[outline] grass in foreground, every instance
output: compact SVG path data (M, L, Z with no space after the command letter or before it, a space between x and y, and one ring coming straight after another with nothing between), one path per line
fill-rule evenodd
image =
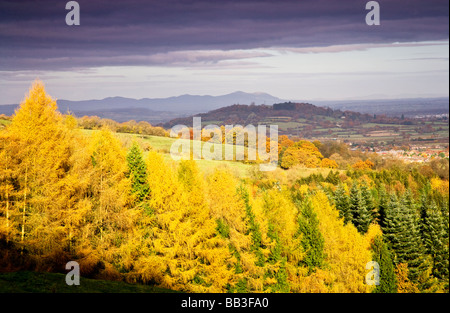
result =
M161 288L149 285L129 284L124 282L110 281L91 279L80 277L80 285L74 285L70 286L65 283L65 274L22 271L20 272L0 273L0 293L173 293L177 291Z

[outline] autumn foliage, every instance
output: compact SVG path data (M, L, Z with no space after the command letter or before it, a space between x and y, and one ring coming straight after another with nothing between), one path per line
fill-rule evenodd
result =
M77 260L83 276L123 280L133 283L155 284L170 289L193 292L372 292L376 287L366 284L366 264L376 257L398 278L388 287L399 292L415 292L420 290L444 290L443 280L448 279L444 259L448 252L448 225L442 224L445 215L435 207L433 215L426 199L441 199L435 206L444 207L448 183L437 178L432 181L422 203L426 237L425 247L431 261L428 272L409 259L398 259L404 251L394 245L384 245L385 233L391 236L404 231L395 224L404 217L395 215L399 212L408 212L408 226L418 223L409 203L418 197L394 199L394 182L387 184L389 190L381 193L375 183L376 176L360 176L360 171L343 175L329 174L329 180L297 181L291 185L277 181L272 184L258 185L258 179L240 179L225 168L218 168L206 174L199 170L198 164L191 160L173 162L154 150L144 152L136 141L127 149L111 130L105 127L95 131L80 132L74 117L62 115L57 111L56 101L46 94L43 84L37 80L15 114L11 124L0 132L0 266L2 270L23 269L62 271L67 260ZM279 143L283 153L280 167L287 168L294 166L337 168L336 162L324 157L315 144L302 140L295 142L283 136ZM374 164L360 161L355 169L371 169Z

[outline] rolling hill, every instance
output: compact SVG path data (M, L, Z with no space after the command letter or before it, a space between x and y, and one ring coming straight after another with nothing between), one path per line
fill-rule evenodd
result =
M150 98L136 99L121 97L110 97L99 100L89 100L75 101L61 99L57 101L59 110L64 113L70 111L78 117L95 115L104 118L109 118L121 122L132 120L138 121L146 121L152 124L166 123L177 118L188 117L195 114L205 113L235 104L246 105L266 105L270 106L276 103L281 103L287 101L265 93L249 93L239 91L228 94L218 96L204 95L186 95L164 98ZM326 101L292 101L297 103L312 102L316 107L328 108L338 110L380 115L414 117L418 115L436 115L449 113L449 98L421 98L417 99L370 100ZM0 114L12 115L18 104L0 105Z
M392 145L433 144L448 144L448 120L446 116L421 119L373 114L355 112L316 106L308 103L283 102L272 105L234 105L222 108L205 113L194 115L202 118L202 127L209 124L220 125L278 125L279 135L289 135L314 140L342 140L353 144L360 145L370 148L376 146ZM172 120L162 125L167 129L179 124L191 127L193 120L191 116Z
M110 97L99 100L90 100L74 101L61 99L57 101L59 110L64 113L70 111L78 117L95 115L104 118L109 118L121 122L132 120L149 122L153 124L163 123L171 120L175 118L187 116L194 114L206 112L233 104L271 104L282 101L282 100L265 93L247 93L240 91L220 96L201 95L184 95L166 98L150 98L136 99L120 97ZM19 104L12 105L0 105L0 114L12 115Z

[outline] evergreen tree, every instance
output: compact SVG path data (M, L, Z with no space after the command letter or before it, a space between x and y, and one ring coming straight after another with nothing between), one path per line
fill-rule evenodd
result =
M443 219L444 229L444 237L447 241L448 243L449 237L449 214L449 199L447 198L441 205L441 211Z
M286 263L286 257L283 257L282 254L283 248L279 237L272 224L269 223L268 236L274 243L269 255L267 259L266 274L266 278L275 279L275 283L268 284L267 289L271 292L280 292L285 293L289 292L289 285L287 280Z
M360 188L359 189L355 181L351 187L350 194L350 211L352 214L352 222L358 230L359 232L363 234L367 232L369 226L372 219L371 214L368 209L366 205L365 200L362 195Z
M393 261L393 257L386 244L381 236L377 236L374 240L372 244L373 260L379 264L380 268L380 284L376 286L373 292L376 293L396 293L397 291L395 269Z
M342 184L339 184L334 194L334 200L336 209L339 211L339 216L344 219L344 224L346 224L352 220L351 216L350 207L350 200Z
M443 221L442 214L435 204L432 202L432 206L426 211L424 220L423 235L425 250L426 253L432 257L432 274L437 278L448 281L449 273L449 258L448 239L445 238L444 222Z
M237 189L238 181L229 172L223 169L217 169L212 174L207 177L208 185L208 198L212 216L214 218L222 221L217 224L217 229L221 231L222 235L228 235L227 239L228 247L233 255L232 266L234 269L233 279L230 283L228 290L233 292L239 290L245 290L248 292L262 292L265 288L264 283L264 279L266 272L266 258L269 253L268 244L271 240L266 237L266 227L263 215L261 209L249 193L247 186L240 184Z
M430 204L426 193L423 189L420 195L420 199L419 214L420 220L419 218L420 223L419 225L422 238L424 238L425 226L425 220L427 216L428 206L429 208Z
M287 260L293 263L298 263L301 259L303 255L299 238L294 237L298 230L297 220L298 216L298 212L297 208L291 199L291 195L285 190L270 189L264 192L262 199L262 208L267 219L267 236L269 240L268 244L270 251L265 265L267 277L265 281L266 289L278 292L287 292L286 277L288 269L292 273L292 268L287 269Z
M241 186L238 190L238 194L239 194L244 202L245 206L246 213L246 217L248 221L248 232L251 237L251 249L256 256L257 260L255 265L262 267L264 266L265 260L264 254L261 252L264 248L262 241L262 236L259 225L257 222L251 206L249 202L249 195L246 189Z
M351 220L353 224L356 224L354 220L358 213L360 207L363 205L362 200L361 194L356 182L353 182L353 183L350 189L350 193L349 202L350 206L349 208L351 216Z
M377 215L378 223L383 229L385 226L386 213L389 203L389 196L387 192L386 191L385 186L386 185L382 184L379 189L378 198L378 204Z
M312 206L310 199L306 198L299 206L300 213L298 219L298 223L299 227L297 235L301 236L301 246L306 254L302 262L306 264L310 273L315 271L316 268L320 268L323 264L325 258L324 249L324 239L319 229L319 222Z
M325 181L334 185L340 184L338 183L340 182L339 175L339 171L335 171L331 170L327 176L325 180Z
M128 166L128 176L131 180L131 187L132 192L136 197L136 201L139 203L143 202L149 195L150 189L149 185L147 181L147 170L145 162L143 158L142 153L137 143L134 142L128 153L126 158Z
M364 205L368 214L366 217L367 220L365 222L369 224L375 219L377 214L376 210L372 193L366 183L363 183L361 187L360 186L361 195Z
M412 193L410 189L407 189L401 199L401 203L408 208L411 212L415 212L417 210L415 201L414 201Z
M401 263L407 263L409 271L408 272L410 279L414 282L418 281L419 275L423 268L421 267L423 254L423 248L420 233L417 215L415 211L399 201L394 193L391 197L386 214L386 226L382 229L385 235L396 255L396 264Z

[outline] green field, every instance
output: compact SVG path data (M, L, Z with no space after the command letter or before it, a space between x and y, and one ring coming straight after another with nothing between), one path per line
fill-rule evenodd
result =
M136 140L144 150L149 149L156 151L163 154L165 160L169 163L173 162L176 163L172 158L170 154L170 149L173 143L177 140L176 138L142 135L123 133L116 133L116 136L123 142L126 147L130 146L133 141ZM209 174L217 168L225 168L238 177L244 177L248 176L250 170L254 165L241 162L221 160L210 160L200 159L202 160L195 160L199 168L204 174ZM83 133L90 134L94 131L91 130L82 130ZM182 142L189 142L192 149L192 142L187 139L182 139ZM148 155L148 151L144 151L144 156ZM226 145L222 144L223 152ZM206 143L202 142L202 147Z
M178 161L173 160L170 154L171 145L178 139L167 137L163 137L122 133L116 133L116 135L123 143L128 148L135 139L145 150L154 150L162 154L166 162L176 165ZM235 176L241 178L249 177L259 166L255 164L249 164L238 161L216 160L208 160L203 159L199 160L195 160L201 172L205 175L211 174L216 169L224 169L230 172ZM283 170L279 168L274 172L270 172L266 174L275 179L283 179L284 177L288 177L292 180L308 176L312 174L321 174L324 176L328 175L330 169L316 168L294 168L287 170ZM83 133L90 134L94 131L91 130L82 130ZM144 151L144 158L148 153L148 151ZM189 140L182 139L182 141L189 142ZM190 143L192 148L192 141ZM204 143L202 142L202 148Z
M80 277L80 285L74 285L70 286L65 283L65 274L55 273L48 273L24 271L22 272L0 273L0 293L174 293L175 291L157 287L151 285L129 284L124 282L99 280Z
M353 126L346 125L346 120L329 116L317 115L308 121L304 118L295 118L287 116L268 116L261 120L258 124L271 125L278 125L278 129L281 134L301 137L311 141L316 140L324 141L325 140L336 139L354 143L363 146L371 145L381 149L391 145L415 145L419 141L421 146L432 146L439 145L443 150L448 144L448 136L449 126L448 121L444 120L425 121L415 120L412 125L404 124L398 119L398 123L384 123L362 122L360 125L356 119ZM203 124L215 123L218 125L224 124L219 121L213 121L203 120Z
M0 118L0 127L3 127L8 125L12 122L9 120L8 120Z
M248 176L249 171L253 165L241 162L221 160L208 160L203 159L199 160L196 160L197 166L198 164L200 170L205 174L209 174L217 168L225 168L233 173L235 176L242 177ZM161 153L163 153L164 157L167 162L175 162L172 158L170 154L170 149L172 145L177 139L173 138L166 137L148 136L143 137L145 138L140 138L144 144L146 143L150 145L153 149ZM188 140L183 139L182 141L189 142L192 149L192 143ZM224 156L224 150L226 145L222 144L222 150ZM119 134L119 136L123 136L125 134ZM202 147L206 143L202 142ZM131 135L127 134L129 136Z

